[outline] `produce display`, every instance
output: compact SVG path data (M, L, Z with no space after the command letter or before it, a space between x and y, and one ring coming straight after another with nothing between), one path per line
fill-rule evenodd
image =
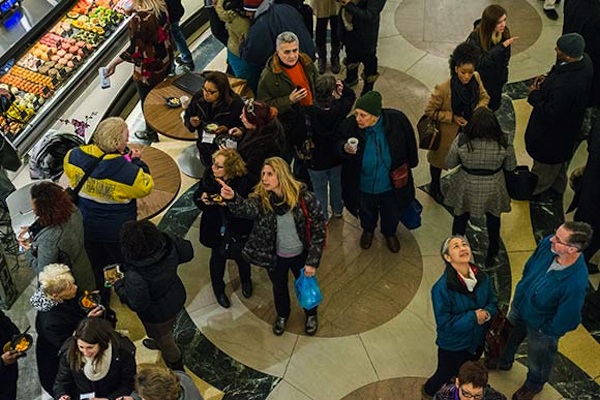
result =
M113 0L81 0L30 48L25 52L7 72L0 76L0 88L10 91L14 96L14 100L7 111L0 117L0 129L8 138L13 138L19 134L27 122L34 116L36 112L70 75L82 65L87 57L111 34L125 18L124 13L114 10L122 8L116 6L112 9Z

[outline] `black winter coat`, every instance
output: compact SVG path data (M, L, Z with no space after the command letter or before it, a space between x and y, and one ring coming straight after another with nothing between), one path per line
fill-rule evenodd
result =
M266 158L277 156L283 158L286 146L286 142L284 129L277 117L265 126L255 130L247 131L242 137L238 143L238 152L246 164L250 175L260 180L262 167Z
M390 172L408 162L409 170L409 180L405 187L398 189L393 189L400 208L405 208L411 203L415 196L415 188L411 168L415 168L418 164L418 153L414 130L409 120L401 111L390 109L382 109L382 116L385 135L388 142L391 158ZM338 130L336 149L344 160L342 170L342 195L345 207L354 215L358 216L361 167L365 141L365 129L359 129L354 116L350 116L343 121ZM353 155L346 153L343 149L344 145L350 137L356 137L359 141L357 153Z
M48 311L37 311L35 324L38 335L36 345L36 356L39 376L42 387L49 393L53 395L53 387L58 371L60 361L59 352L65 342L73 333L81 321L87 317L86 312L81 309L78 304L79 295L73 299L67 300Z
M149 255L145 260L137 261L125 260L123 267L124 277L115 283L114 288L121 301L138 314L139 318L143 321L153 323L160 323L165 322L174 317L182 310L186 299L186 293L184 285L177 273L178 265L192 260L194 252L190 241L164 233L167 242L164 247Z
M597 118L590 133L588 141L588 157L583 176L579 180L571 208L578 208L574 216L574 220L589 223L594 228L594 235L600 235L600 208L598 204L600 197L600 118Z
M350 2L340 9L340 19L338 23L339 28L342 34L341 39L345 46L351 46L355 52L371 52L377 47L380 22L380 15L385 5L386 0L359 0L357 4ZM344 9L352 16L353 31L347 31L341 18L341 14Z
M251 197L244 199L236 195L234 199L226 203L233 214L243 218L249 218L254 220L254 225L250 237L241 253L247 261L270 270L275 267L277 258L276 251L277 227L276 212L264 210L261 200L257 197ZM300 203L292 211L298 235L303 244L306 257L305 264L318 268L322 254L325 238L325 220L322 209L314 194L303 187L299 196L304 200L310 220L310 242L307 241L307 220Z
M246 241L252 229L253 222L251 220L240 218L233 216L227 207L216 205L206 205L201 199L202 193L213 194L220 194L221 185L215 179L211 168L207 168L198 188L195 192L193 198L194 202L202 212L200 222L200 243L209 248L218 248L223 241L226 235L237 239ZM225 181L240 197L246 198L251 191L255 179L246 174L244 176ZM221 227L226 228L221 231Z
M18 364L16 363L6 366L0 359L0 382L2 383L0 386L0 398L9 398L13 396L13 392L16 388L16 384L18 377ZM21 333L14 323L0 310L0 347L4 346L7 342L11 341L13 336ZM1 348L0 349L0 355L4 353Z
M563 34L576 32L582 35L585 40L585 52L589 55L594 67L594 75L592 87L592 96L589 102L600 108L600 2L597 0L569 0L564 2L564 13Z
M235 95L231 104L221 104L214 107L209 103L204 100L202 90L193 96L188 107L185 111L184 118L184 124L190 132L196 131L198 135L197 145L203 165L207 167L211 165L212 161L212 154L219 149L217 143L202 143L202 132L205 124L212 123L216 123L220 126L226 126L228 130L234 127L240 128L243 132L245 129L240 118L243 109L244 103L239 95ZM201 120L200 125L195 128L190 124L190 118L197 116Z
M502 90L508 79L508 67L511 55L511 47L505 47L501 42L493 46L485 53L480 42L479 32L476 28L469 36L466 42L478 48L481 51L476 70L479 72L482 82L490 97L490 101L488 107L493 110L497 110L500 106Z
M167 11L168 13L169 19L171 23L179 22L184 14L185 12L183 5L181 0L166 0Z
M335 148L336 131L341 122L345 119L352 107L356 98L355 92L349 86L344 86L341 98L338 100L334 100L329 108L323 108L316 105L301 107L301 120L305 120L307 116L310 122L311 138L314 144L311 161L307 161L307 167L313 170L324 170L332 168L341 164L341 160ZM299 149L308 137L308 125L305 125L303 130L294 146Z
M533 107L525 133L526 150L534 160L548 164L559 164L567 161L571 158L574 151L575 138L579 135L584 113L590 94L593 69L589 56L585 53L583 59L577 62L557 64L550 71L538 90L534 90L529 94L528 101Z
M120 337L119 343L113 344L112 358L108 374L101 380L94 382L89 381L82 370L74 371L70 369L67 359L67 350L74 338L69 338L64 344L60 351L60 364L58 373L54 387L54 398L58 400L61 396L66 394L70 395L72 400L79 399L81 394L95 392L95 397L100 398L107 398L110 400L115 400L123 396L129 396L134 389L134 377L136 373L135 346L128 337Z
M288 31L294 32L298 36L300 51L307 54L314 60L315 58L315 50L313 41L311 35L306 26L300 13L293 7L287 4L273 4L269 2L272 0L265 0L259 6L253 20L245 39L239 46L240 57L247 62L263 68L267 61L275 52L275 42L278 35L283 32Z

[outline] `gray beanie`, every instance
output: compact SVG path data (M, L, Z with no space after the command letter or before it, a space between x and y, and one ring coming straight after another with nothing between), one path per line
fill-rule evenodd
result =
M580 34L576 33L569 33L561 36L558 40L556 44L559 50L568 56L572 58L580 58L583 54L585 46L585 40Z

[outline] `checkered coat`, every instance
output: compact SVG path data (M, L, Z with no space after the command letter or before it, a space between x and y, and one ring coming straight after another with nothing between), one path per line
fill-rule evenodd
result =
M460 215L466 212L476 216L482 216L486 213L490 213L495 216L500 216L501 213L511 211L510 200L507 191L503 171L498 169L510 171L515 170L516 164L514 149L511 144L505 149L496 142L488 139L474 139L471 143L472 151L470 151L463 134L459 134L455 139L450 147L446 160L446 167L450 169L459 167L450 177L450 185L445 194L446 204L454 208L454 215ZM492 175L481 176L467 173L461 166L466 166L469 170L478 169L493 171L500 170Z

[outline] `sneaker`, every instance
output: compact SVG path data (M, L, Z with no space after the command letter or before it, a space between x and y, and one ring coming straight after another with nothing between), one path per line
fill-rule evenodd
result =
M528 388L527 388L524 383L512 396L512 400L531 400L542 390L535 391Z
M193 70L195 67L193 60L186 61L180 56L182 55L178 55L175 60L178 64L183 65Z
M286 325L287 319L287 318L278 316L275 322L272 327L272 330L275 335L280 336L284 333Z
M318 320L316 315L306 316L305 328L305 332L310 336L313 336L316 332L318 328Z

